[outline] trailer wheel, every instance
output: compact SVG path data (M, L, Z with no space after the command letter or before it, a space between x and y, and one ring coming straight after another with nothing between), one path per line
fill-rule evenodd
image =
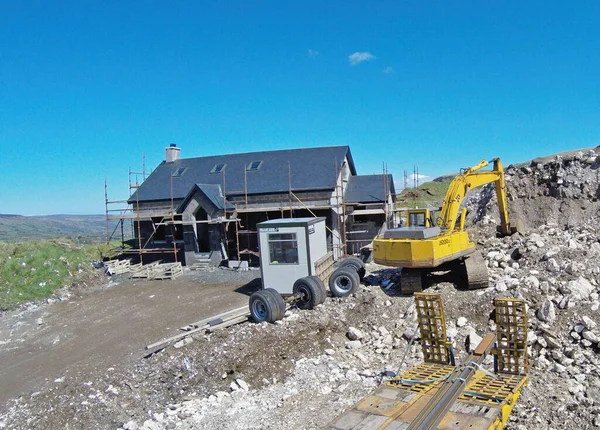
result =
M366 269L365 269L364 264L360 259L354 256L351 256L341 260L339 267L351 267L356 271L359 276L359 280L362 281L366 273Z
M320 304L324 303L326 298L327 298L327 291L325 285L321 279L317 276L309 276L305 279L309 280L315 284L315 287L319 293L319 299L316 304Z
M329 287L332 294L337 297L345 297L355 292L361 282L358 274L352 267L338 267L331 276L329 280Z
M258 323L266 321L266 322L273 323L279 319L279 308L275 299L270 293L262 290L252 294L249 300L249 307L252 318Z
M277 306L278 311L278 315L277 320L281 320L284 316L286 311L286 307L283 298L279 292L273 288L267 288L262 291L268 292L275 299Z
M297 307L304 310L308 310L312 309L319 304L319 302L322 298L320 288L317 283L307 277L297 279L293 286L293 293L297 298L296 303Z

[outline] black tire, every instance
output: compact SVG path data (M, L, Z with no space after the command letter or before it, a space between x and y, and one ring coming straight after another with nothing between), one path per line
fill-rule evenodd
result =
M361 282L358 273L351 267L339 267L334 271L329 280L329 287L332 294L337 297L346 297L355 292Z
M315 284L315 288L319 293L319 298L316 304L320 304L324 303L326 298L327 298L327 291L325 285L321 279L317 276L309 276L305 279L309 280Z
M341 260L339 267L352 267L356 271L359 276L359 280L362 281L366 273L366 269L365 269L364 264L360 259L354 256L351 256Z
M271 323L277 321L279 314L279 308L275 299L270 293L261 290L252 294L249 300L249 307L252 318L259 323L265 321Z
M276 290L272 288L267 288L262 291L264 291L272 295L276 302L278 310L278 316L277 320L281 320L284 316L286 311L286 307L283 298L280 293Z
M296 306L301 309L306 310L312 309L319 304L319 302L322 298L320 288L317 283L307 277L297 279L293 286L293 292L296 297Z

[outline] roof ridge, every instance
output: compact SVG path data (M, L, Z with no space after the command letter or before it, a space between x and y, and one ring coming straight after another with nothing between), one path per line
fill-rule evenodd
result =
M345 148L349 149L349 145L334 145L330 146L323 146L313 147L297 148L277 149L258 151L246 152L226 153L215 155L210 155L191 157L183 157L178 160L187 160L202 159L224 157L230 156L245 155L261 154L265 153L282 152L288 151L291 152L301 151L306 150L323 149Z

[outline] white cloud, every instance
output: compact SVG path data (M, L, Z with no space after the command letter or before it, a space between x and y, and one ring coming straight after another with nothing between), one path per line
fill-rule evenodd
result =
M408 176L410 180L414 180L416 177L419 181L423 182L420 180L430 178L430 176L420 174L416 174L416 176L414 173L409 175Z
M348 56L349 61L352 66L358 65L358 64L362 62L374 60L376 57L369 52L356 52Z
M308 49L308 56L311 58L317 58L315 57L319 56L319 51L311 49Z
M385 74L389 74L394 73L395 70L390 66L387 66L387 67L383 69L383 73Z

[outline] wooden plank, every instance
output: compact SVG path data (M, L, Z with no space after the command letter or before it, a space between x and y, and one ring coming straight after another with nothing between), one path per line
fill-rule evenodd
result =
M220 328L224 328L243 322L248 321L250 315L249 311L243 315L237 315L216 325L211 326L211 324L207 323L204 325L197 328L162 340L149 345L145 347L146 350L153 349L166 344L182 339L194 333L200 332L205 330L210 332ZM214 320L214 317L210 318Z
M198 321L181 328L181 329L186 331L195 328L208 324L212 321L219 319L225 320L225 319L244 314L248 311L248 306L243 306L208 318L206 318Z

